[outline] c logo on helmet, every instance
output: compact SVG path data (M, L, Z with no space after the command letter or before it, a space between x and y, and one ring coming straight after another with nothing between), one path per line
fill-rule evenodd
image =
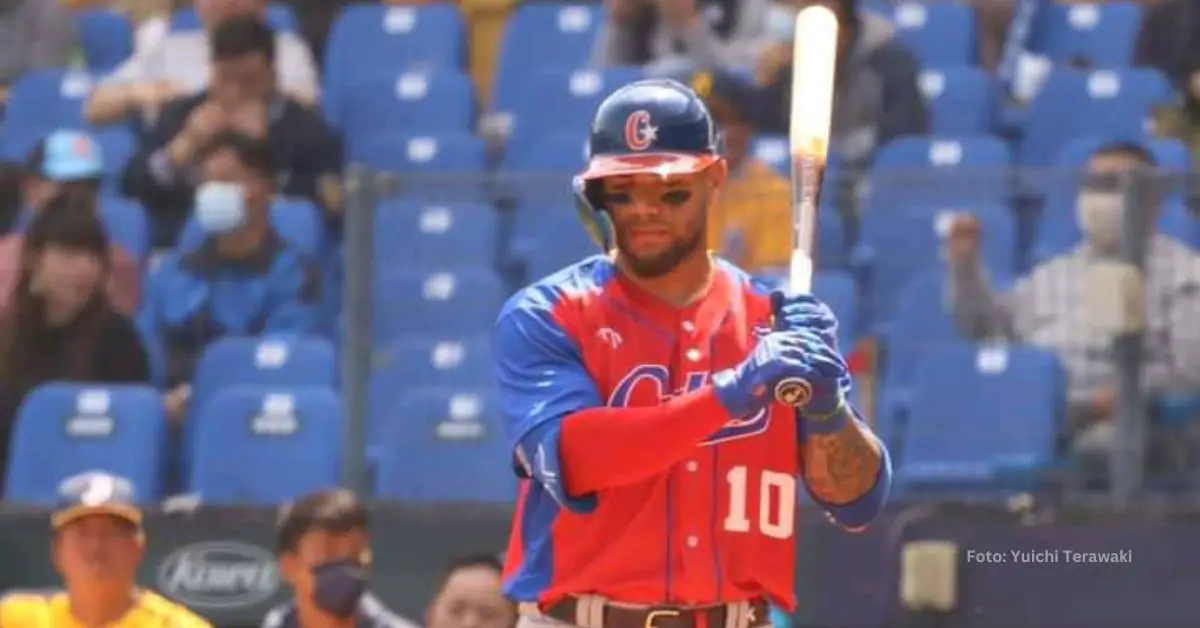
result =
M656 139L657 129L651 125L651 117L649 112L645 110L638 110L630 114L626 121L624 131L625 141L629 149L635 151L642 151L651 147Z

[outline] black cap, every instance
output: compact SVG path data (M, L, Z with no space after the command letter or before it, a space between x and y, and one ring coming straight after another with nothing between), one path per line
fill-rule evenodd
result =
M101 471L91 471L68 478L60 484L59 493L60 500L51 520L52 528L56 530L83 517L94 515L110 515L127 521L139 529L142 527L143 513L136 505L133 484L127 479Z

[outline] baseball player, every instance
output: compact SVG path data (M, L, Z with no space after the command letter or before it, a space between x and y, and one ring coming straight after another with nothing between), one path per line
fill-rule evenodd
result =
M501 310L494 331L499 393L522 482L507 558L504 592L521 604L523 626L567 624L588 628L751 628L769 624L769 603L793 609L797 482L840 524L855 531L870 523L885 502L891 476L888 454L847 401L850 383L847 367L835 345L836 321L827 307L813 297L773 294L736 267L706 252L706 208L716 201L728 172L709 111L693 91L672 80L649 80L622 87L601 104L591 125L588 166L573 182L585 223L609 253L590 257L519 291ZM775 401L777 385L799 408Z

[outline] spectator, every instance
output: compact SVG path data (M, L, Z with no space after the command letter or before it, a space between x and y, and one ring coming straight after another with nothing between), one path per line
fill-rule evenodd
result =
M1146 4L1140 26L1134 53L1134 65L1138 67L1151 67L1157 69L1170 79L1180 92L1187 91L1192 76L1198 64L1196 42L1200 40L1200 14L1195 3L1190 0L1165 0Z
M724 149L723 153L728 163L729 178L717 202L710 211L709 248L751 272L761 274L785 269L789 261L792 245L790 229L780 229L791 222L789 182L769 166L750 154L751 142L756 132L754 116L758 106L757 93L751 81L731 72L716 70L695 73L687 83L704 99L721 131Z
M21 250L19 278L12 298L0 315L0 452L7 452L12 421L24 396L39 385L59 380L120 383L149 381L148 360L132 320L115 311L103 289L109 274L109 249L104 230L91 207L84 200L62 194L52 199L30 224Z
M204 90L223 70L210 65L213 55L210 45L219 26L230 19L253 17L266 21L267 0L196 0L195 5L205 30L167 33L155 46L146 51L139 51L98 86L89 97L84 109L85 118L92 124L104 124L116 121L136 113L151 117L164 105L175 98ZM278 50L278 63L273 66L272 78L284 94L307 106L314 104L320 91L314 59L302 39L291 33L283 32L276 34L272 32L273 50Z
M437 591L426 611L426 628L513 628L518 620L515 604L505 598L501 590L502 564L496 556L488 554L466 556L455 559L445 571Z
M341 488L311 493L282 508L279 515L276 534L279 569L283 580L293 589L293 600L271 610L264 619L262 628L334 628L362 626L380 628L417 628L414 624L395 615L367 590L371 555L367 511L354 494Z
M222 131L233 131L268 142L273 161L282 174L281 194L311 198L333 212L338 209L336 202L323 203L332 182L336 182L341 168L341 143L318 115L277 91L272 80L276 40L268 25L255 17L226 19L212 34L213 72L211 85L205 92L168 104L125 171L122 184L126 195L139 199L158 220L159 240L164 246L173 243L189 211L194 194L196 157Z
M7 627L66 626L170 626L174 628L211 628L210 624L187 609L137 585L136 573L144 555L146 542L142 511L134 504L134 491L130 481L102 472L89 472L67 479L60 487L62 503L51 516L53 565L65 584L65 591L48 595L14 594L0 601L0 624Z
M13 233L0 238L0 308L8 301L16 288L21 271L22 247L25 238L21 233L32 218L56 196L63 194L77 198L81 206L96 210L103 166L100 148L90 136L81 132L63 130L54 132L35 147L26 163L22 187L24 209L17 215ZM109 298L114 308L121 313L131 315L135 313L141 298L141 272L138 261L127 251L115 245L110 248L109 266L112 272L108 287Z
M770 0L605 0L608 17L598 36L592 60L594 66L656 65L670 67L685 64L689 67L729 67L750 70L763 49L765 16Z
M1102 269L1103 262L1119 254L1122 236L1124 194L1113 183L1116 176L1153 168L1154 159L1142 146L1120 143L1103 147L1091 157L1087 169L1093 180L1081 191L1076 212L1084 240L1076 249L1040 264L1014 286L1013 293L1002 299L992 291L979 260L979 224L973 217L959 216L953 221L948 241L949 283L953 314L960 329L974 339L998 337L1039 345L1057 352L1068 375L1068 416L1077 454L1105 454L1111 446L1114 433L1112 420L1116 395L1116 374L1112 352L1112 334L1097 324L1097 293L1118 290L1112 284L1089 289L1091 273ZM1144 283L1146 325L1144 385L1151 394L1200 387L1200 335L1195 322L1200 319L1200 256L1168 237L1148 231ZM1146 198L1143 202L1145 224L1154 226L1160 198Z
M196 220L208 237L199 250L169 253L150 279L142 312L142 326L157 342L167 370L167 407L173 418L180 418L190 394L190 382L195 360L210 341L223 335L302 334L312 332L319 293L319 269L281 239L271 226L269 214L276 174L267 142L231 132L215 136L199 157L199 173L203 182L196 192Z
M27 72L40 69L60 68L67 65L76 42L72 18L68 11L57 2L42 0L0 0L0 96L0 111L7 101L9 88Z
M861 165L869 160L875 149L900 136L927 133L928 125L925 103L918 85L918 64L912 53L899 41L891 24L884 18L870 11L858 11L858 0L832 0L828 2L809 0L793 0L777 4L769 19L779 41L766 51L760 60L757 77L764 90L763 132L787 134L790 108L792 45L795 13L802 7L811 4L829 4L839 20L839 46L830 150L830 157L846 165Z
M1189 68L1181 73L1185 75L1179 88L1180 103L1158 109L1155 113L1153 128L1155 136L1178 139L1187 146L1194 160L1200 157L1200 51L1192 55Z

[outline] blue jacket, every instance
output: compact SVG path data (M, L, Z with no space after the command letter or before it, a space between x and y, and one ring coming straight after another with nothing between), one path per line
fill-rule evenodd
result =
M238 336L308 334L313 332L320 293L320 271L312 261L283 242L272 230L259 250L239 261L219 258L211 241L193 251L169 254L149 279L139 323L157 341L165 367L166 384L170 386L190 380L195 360L209 342L221 336L234 335Z

